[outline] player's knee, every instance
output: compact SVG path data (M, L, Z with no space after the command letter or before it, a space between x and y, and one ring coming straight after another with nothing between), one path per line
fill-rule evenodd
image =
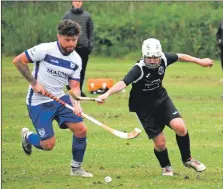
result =
M166 149L166 144L164 143L160 143L155 145L155 149L158 151L162 151Z
M153 137L154 147L157 151L162 151L166 149L166 139L163 133L164 132L161 133L157 136L154 138Z
M175 131L177 135L181 136L185 136L187 134L187 130L184 122L181 118L175 118L177 119L173 119L170 123L171 128Z
M55 141L56 143L54 136L53 138L43 141L41 141L41 145L43 149L47 151L51 151L54 147L55 145Z
M181 127L177 133L179 136L185 136L187 134L187 130L186 127L182 127L182 129Z
M85 137L87 134L87 128L88 127L85 126L81 127L77 130L75 132L75 136L80 137Z
M157 151L162 151L166 149L166 143L165 139L157 141L153 144L156 146L154 146Z
M45 144L44 143L43 149L47 151L50 151L54 148L55 144L56 143L52 143L50 142Z
M185 136L187 134L187 130L184 124L181 124L177 125L177 126L175 130L175 131L178 136Z

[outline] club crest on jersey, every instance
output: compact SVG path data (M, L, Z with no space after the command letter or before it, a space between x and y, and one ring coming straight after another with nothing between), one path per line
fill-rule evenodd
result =
M75 67L75 63L71 62L70 65L71 68L73 69Z
M164 67L162 66L161 65L158 69L158 74L161 75L164 73Z
M45 137L45 135L46 133L44 128L40 128L39 130L38 128L38 132L40 136L41 137Z

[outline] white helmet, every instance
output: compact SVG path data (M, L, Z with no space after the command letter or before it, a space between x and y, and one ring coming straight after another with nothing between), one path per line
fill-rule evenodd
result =
M143 59L146 58L161 58L162 51L162 47L161 46L160 41L154 38L150 38L148 39L143 41L142 48L142 53ZM159 67L160 64L146 64L147 67L151 68L155 68Z

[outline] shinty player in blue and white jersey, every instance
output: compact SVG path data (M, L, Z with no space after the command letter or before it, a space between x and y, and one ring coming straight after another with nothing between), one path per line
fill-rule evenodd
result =
M33 47L33 48L27 50L16 57L13 62L17 68L30 84L26 100L30 118L35 128L36 134L27 128L23 128L21 132L22 138L22 146L24 151L27 155L31 155L33 146L41 150L49 151L53 149L56 141L52 124L52 120L56 120L61 129L65 129L69 128L73 134L72 153L71 167L70 176L93 177L93 175L81 168L86 148L86 139L87 129L81 116L82 110L80 102L72 100L69 95L65 95L63 89L69 79L69 84L73 93L79 96L80 94L80 73L82 65L81 58L74 50L76 46L78 38L81 33L80 26L76 22L69 20L63 20L58 25L58 33L57 35L58 41L47 43L43 43ZM68 109L57 102L45 96L44 95L46 90L70 105L74 106L74 112ZM33 72L31 73L28 67L28 63L34 62Z
M105 100L111 95L116 93L122 90L130 84L132 83L132 87L129 100L129 110L136 113L148 137L153 140L154 146L154 153L159 162L162 169L162 175L167 176L173 176L173 172L169 158L166 144L166 140L163 131L166 124L175 131L177 144L180 150L182 162L186 166L194 169L199 172L206 170L206 165L191 157L189 132L188 131L183 120L180 115L162 84L166 69L170 65L178 61L191 62L204 67L211 67L213 64L213 60L206 58L201 59L185 54L163 53L161 45L159 40L153 38L149 38L142 43L142 57L132 68L126 75L123 80L118 82L104 94L99 96L100 99Z

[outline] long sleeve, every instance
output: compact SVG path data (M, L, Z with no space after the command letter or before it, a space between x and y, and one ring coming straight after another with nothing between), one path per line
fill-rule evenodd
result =
M69 12L66 12L62 18L61 20L67 19L71 19L69 17Z
M91 17L89 17L87 25L88 34L89 42L90 49L92 50L92 49L94 45L93 43L94 39L94 25L92 20Z
M218 43L219 39L221 39L221 22L218 27L218 28L216 35L216 39Z
M218 28L216 35L216 39L218 44L221 49L223 49L223 20L221 20L221 21Z

